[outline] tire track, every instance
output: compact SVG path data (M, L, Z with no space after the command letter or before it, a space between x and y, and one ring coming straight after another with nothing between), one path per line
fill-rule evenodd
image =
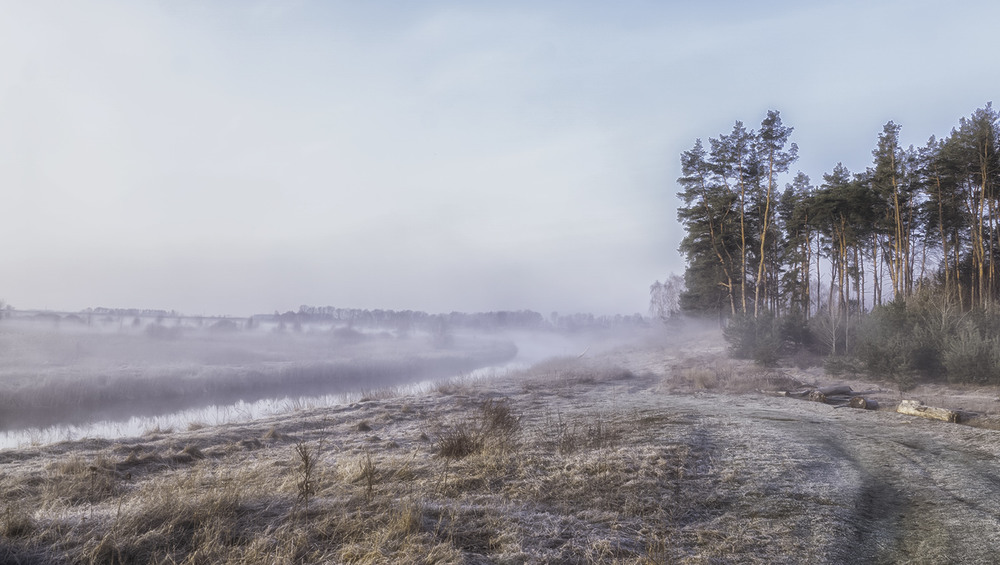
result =
M676 404L703 416L699 443L713 449L714 473L740 477L730 484L723 480L720 487L729 490L721 524L754 523L776 515L774 508L788 508L781 527L811 541L814 562L843 563L991 563L1000 549L1000 466L997 455L1000 433L935 422L917 422L890 412L849 413L818 404L760 396L740 397L740 405L724 395L668 396Z

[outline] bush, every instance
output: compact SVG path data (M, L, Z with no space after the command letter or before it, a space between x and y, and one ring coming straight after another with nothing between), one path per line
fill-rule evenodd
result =
M766 312L756 317L746 315L733 317L723 331L725 338L729 344L729 351L733 357L743 359L751 359L764 366L772 366L777 363L783 348L783 337L780 330L780 325L771 312Z
M151 339L164 340L175 340L180 338L183 332L182 328L175 326L167 327L157 323L155 323L146 327L144 330L145 335Z
M912 371L909 361L913 352L913 322L903 301L897 301L877 307L860 322L856 335L856 353L858 358L872 374L892 379L896 379Z
M801 310L796 310L782 317L778 321L778 330L784 344L790 344L797 347L813 345L813 336L808 325L805 317Z
M937 291L929 291L914 296L905 301L898 301L876 308L865 318L858 331L857 355L870 372L907 384L915 377L937 379L944 375L952 382L986 383L996 380L1000 366L1000 323L997 316L982 310L963 312L958 301Z
M948 340L942 356L944 368L946 369L949 381L956 382L969 382L978 384L997 383L1000 367L1000 344L996 338L988 338L983 336L980 330L969 324L966 328Z
M830 375L839 376L847 374L851 375L855 375L861 372L859 365L856 359L848 356L830 356L823 359L823 367L825 372Z

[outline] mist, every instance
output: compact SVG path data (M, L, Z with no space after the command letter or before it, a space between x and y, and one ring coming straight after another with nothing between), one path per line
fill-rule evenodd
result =
M648 320L640 317L603 319L590 316L552 317L549 321L530 311L474 314L429 315L421 312L303 307L300 311L239 318L186 316L173 312L149 310L95 309L80 313L30 312L7 309L0 321L0 399L0 432L7 435L6 445L96 436L115 437L173 426L216 424L319 405L348 404L373 395L395 395L431 390L436 383L483 378L525 368L549 358L587 355L618 345L647 330Z

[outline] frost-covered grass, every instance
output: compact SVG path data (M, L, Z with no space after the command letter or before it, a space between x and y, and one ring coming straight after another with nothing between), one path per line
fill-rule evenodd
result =
M88 440L0 452L2 501L0 556L10 560L89 563L405 563L529 562L654 563L686 556L684 527L706 513L702 488L706 452L684 422L674 422L672 417L615 404L615 390L627 386L654 387L656 378L635 376L625 369L563 359L501 379L434 389L421 394L366 399L348 406L303 411L248 423L177 430L154 430L143 437L124 441Z

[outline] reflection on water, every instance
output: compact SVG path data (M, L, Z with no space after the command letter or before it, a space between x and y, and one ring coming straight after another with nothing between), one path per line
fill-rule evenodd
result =
M59 425L43 428L31 428L0 432L0 449L5 449L40 445L91 438L98 439L114 439L139 436L158 430L184 431L193 425L216 426L225 424L246 422L257 419L301 410L344 405L359 401L364 396L365 390L347 393L302 397L286 397L266 399L248 403L241 401L233 404L190 409L162 415L143 417L132 417L124 421L101 421L80 425ZM472 371L458 378L472 380L485 379L502 375L525 366L521 363L510 363L501 366L487 367ZM428 393L440 380L415 383L391 388L401 395Z

